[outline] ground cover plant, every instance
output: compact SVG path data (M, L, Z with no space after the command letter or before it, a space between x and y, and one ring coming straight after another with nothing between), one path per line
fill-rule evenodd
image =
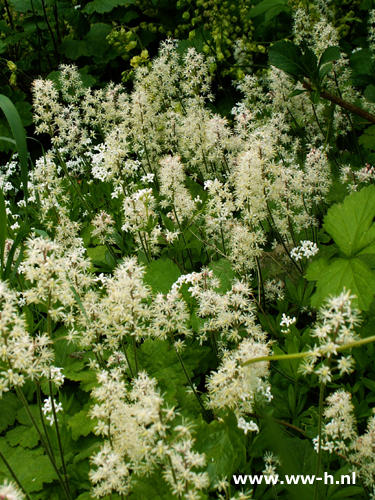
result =
M375 499L374 436L375 369L374 365L375 219L374 155L375 91L373 54L375 11L369 11L368 32L351 46L337 26L337 10L321 1L313 8L303 5L293 10L291 40L282 40L269 47L269 68L232 80L238 100L229 113L219 114L213 91L212 59L172 38L162 41L157 55L134 68L133 86L112 83L93 89L78 67L63 64L53 77L33 80L33 117L37 135L47 147L35 162L28 154L22 120L8 96L0 95L0 105L14 138L8 144L18 150L0 170L0 330L1 334L0 409L0 498L15 499L238 499ZM271 484L276 475L307 474L322 477L325 471L334 476L334 484ZM262 475L270 480L252 486L232 479L239 474ZM356 485L341 484L340 476L356 472ZM266 0L257 6L259 15L269 12Z

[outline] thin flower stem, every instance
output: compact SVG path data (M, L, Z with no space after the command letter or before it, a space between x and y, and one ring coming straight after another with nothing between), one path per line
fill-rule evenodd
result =
M67 488L70 495L69 484L68 482L66 466L63 453L62 446L56 413L54 402L53 392L53 388L51 380L49 380L49 388L52 410L56 429L56 433L59 447L59 451L61 460ZM48 301L47 318L47 331L50 338L52 337L52 328L50 311L51 305L51 293L49 293ZM44 421L42 414L41 414L41 418L45 433L49 444L51 449L51 453L53 454L52 447L49 441ZM41 411L41 400L39 406ZM40 387L39 389L39 399L40 397Z
M176 220L178 226L183 240L185 245L186 247L187 245L187 244L184 233L183 234L182 228L179 221L174 203L173 204L173 210ZM193 270L194 270L194 265L190 249L187 249L187 253Z
M267 361L273 361L290 359L294 359L303 358L311 354L310 350L305 352L290 354L281 355L267 356L259 357L251 359L243 363L242 366L247 366L258 362ZM356 341L340 346L336 348L336 352L340 352L349 349L375 342L375 335L367 338Z
M58 423L54 401L53 394L53 388L51 380L49 380L49 387L51 402L52 409L54 420L56 432L59 448L60 456L61 460L67 488L68 489L70 495L70 490L69 485L65 459L64 456L59 428Z
M93 219L94 215L89 205L82 194L80 190L71 176L69 172L65 162L62 157L59 151L56 146L56 153L60 163L60 165L64 173L67 177L70 183L76 192L86 209L91 219ZM116 262L118 262L117 256L113 249L109 243L105 243L108 250Z
M24 395L20 388L16 387L17 394L24 406L32 423L34 426L39 436L42 445L58 477L60 483L64 491L65 496L68 500L72 500L69 492L67 488L64 480L51 453L42 433L39 427L36 422L34 417L31 412L30 408Z
M44 16L47 26L50 32L52 41L53 43L56 60L56 62L60 63L59 59L59 55L57 46L53 31L50 24L47 14L45 5L44 0L41 0Z
M177 486L178 483L177 482L176 474L175 473L172 462L170 455L166 455L168 456L168 459L170 466L172 474L172 476L176 486Z
M259 258L255 257L258 275L258 298L259 304L263 303L263 308L265 308L265 301L264 286L261 269L260 266Z
M30 496L29 495L22 485L22 484L15 473L8 461L6 459L2 452L0 450L0 457L3 461L5 465L9 471L14 480L17 484L24 494L26 496L27 500L31 500Z
M187 380L203 412L208 420L211 421L212 419L207 411L204 406L203 403L196 390L187 371L180 354L177 349L175 345L175 342L173 333L171 333L171 335L172 343L179 361L183 370Z
M320 90L320 97L329 101L359 116L372 123L375 123L375 115L372 114L356 106L329 92L325 90ZM307 81L303 81L301 85L310 92L314 91L313 90L311 83Z
M286 253L300 274L303 275L303 270L301 269L293 258L288 250L282 237L277 229L271 210L267 201L266 206L267 204L267 209L271 220L272 222L271 227L273 224L273 226L275 233L278 237L279 241L282 245L283 246Z
M138 366L138 362L137 349L135 338L136 337L132 336L133 351L134 355L135 367L135 375L137 378L139 370Z
M127 362L129 369L131 377L132 378L134 378L134 373L132 368L130 362L127 351L126 346L124 342L123 338L121 338L121 345Z
M278 500L278 497L275 486L276 485L272 484L272 488L274 496L274 499L277 500Z
M292 429L300 433L304 436L306 436L306 432L302 429L289 423L279 419L261 415L253 413L248 413L248 415L254 418L272 421L279 424Z
M37 383L37 401L39 409L39 413L44 433L45 433L46 440L49 446L52 455L55 461L55 458L51 443L48 434L46 425L43 416L42 408L41 393L41 389L39 383Z
M319 406L319 423L318 446L318 453L316 473L316 477L318 477L321 464L321 444L322 436L323 414L323 410L324 396L325 384L321 383L320 387ZM318 484L319 484L316 480L315 485L315 489L314 500L318 500Z

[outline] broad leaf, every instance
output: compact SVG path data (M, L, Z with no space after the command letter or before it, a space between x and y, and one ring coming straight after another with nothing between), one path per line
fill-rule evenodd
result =
M169 341L147 339L142 345L138 352L138 360L141 367L152 377L159 381L164 380L177 385L181 384L186 385L187 381L185 374L174 349L171 345ZM209 353L209 348L205 347L200 347L196 341L192 346L188 346L182 351L181 356L189 376L193 377L193 371L198 368L200 361Z
M0 423L0 432L4 431L9 425L13 425L15 421L17 412L22 406L21 402L13 392L9 392L4 394L0 400L0 416L1 414Z
M135 0L94 0L94 1L87 3L82 10L83 13L91 14L94 12L101 13L101 14L110 12L116 7L135 3Z
M161 470L156 470L152 475L148 476L144 476L138 480L134 480L134 485L132 489L132 492L129 497L129 500L149 499L156 500L175 500L176 498L172 493L166 482L162 476Z
M372 52L368 49L363 49L356 52L350 56L350 65L356 75L365 74L370 74L371 70L372 62Z
M375 86L371 84L367 86L364 92L364 95L366 99L372 103L375 103Z
M82 409L81 411L76 414L68 420L68 425L72 432L72 439L76 441L80 436L86 436L93 431L97 423L96 419L91 419L88 413L90 406L88 402Z
M300 64L304 67L305 73L312 81L316 82L318 77L318 65L317 58L315 54L311 49L307 48L306 48L303 55L299 58Z
M336 60L340 59L341 55L341 51L339 47L337 46L331 46L326 49L321 56L319 62L319 66L325 65L327 63Z
M69 372L67 376L70 380L80 381L80 387L84 392L89 392L98 385L96 373L91 370L83 370L78 372Z
M51 464L47 456L43 454L42 448L39 448L31 450L20 447L13 448L9 446L4 438L0 438L0 448L12 468L23 486L29 492L38 491L42 489L44 483L49 483L57 479L57 475ZM11 479L9 472L2 461L0 461L0 475Z
M231 282L237 277L237 273L233 270L231 264L228 260L223 258L216 262L212 261L209 265L209 269L213 271L213 272L220 280L220 286L218 287L218 291L223 293L231 289Z
M338 295L342 292L344 287L357 297L355 301L360 309L364 311L369 309L370 304L373 300L375 291L375 273L363 262L359 258L349 259L339 259L333 259L333 263L329 265L325 260L316 261L314 266L310 266L306 276L308 280L317 280L317 288L316 293L312 296L311 303L313 307L320 307L327 297Z
M375 227L372 222L375 215L375 186L372 185L363 189L360 192L356 192L345 198L343 204L337 204L328 210L327 214L324 219L324 228L332 237L341 250L346 256L351 257L355 255L375 240Z
M168 259L163 260L159 259L157 260L153 260L147 267L144 279L145 283L151 286L152 291L155 293L161 293L166 294L170 291L171 287L177 280L181 276L181 272L177 265Z
M270 17L270 11L277 9L279 13L285 10L290 10L290 6L288 4L287 0L264 0L249 10L248 15L249 18L253 18L259 16L257 15L265 14L267 18L266 22L274 16Z
M302 56L302 52L298 46L291 42L282 41L277 43L270 47L269 52L269 58L270 64L283 71L295 77L303 76L307 76L306 71L304 65L300 61L300 57Z
M201 419L199 420L196 435L196 449L201 453L205 453L207 464L207 470L212 485L226 477L230 477L241 465L245 463L246 453L246 437L243 430L239 429L236 416L231 413L219 421L214 421L208 424Z
M24 448L33 448L37 445L39 441L39 437L37 432L34 426L30 425L30 426L19 425L12 429L6 433L6 438L9 444L14 447L19 444Z
M371 125L373 126L368 127L364 132L359 138L358 140L359 144L363 145L364 148L368 150L375 150L375 125Z

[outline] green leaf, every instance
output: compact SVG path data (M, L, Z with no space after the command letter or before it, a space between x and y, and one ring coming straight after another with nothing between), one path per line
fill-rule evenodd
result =
M135 0L94 0L94 1L87 3L85 7L82 10L82 12L89 14L96 12L101 14L111 12L115 7L122 6L135 3Z
M332 237L341 250L346 256L351 257L355 255L375 240L375 227L372 222L375 215L375 186L371 185L346 197L343 204L337 204L328 210L327 214L324 219L323 227Z
M310 99L313 104L318 105L320 101L320 91L317 90L310 93Z
M317 58L315 54L311 49L307 48L306 47L303 54L299 59L300 63L302 64L306 73L309 77L314 83L317 83L318 73L318 65Z
M340 47L336 46L331 46L326 49L321 56L319 62L319 68L327 63L337 60L341 58L341 52Z
M200 418L196 433L196 448L198 452L205 453L207 464L206 470L210 478L211 485L215 484L219 480L232 475L241 465L245 463L246 455L246 438L243 430L239 429L236 416L232 412L218 421L214 421L208 424Z
M221 283L217 290L222 293L224 293L230 290L232 285L232 281L237 277L237 273L233 270L231 264L228 260L223 258L216 262L212 261L208 267L219 278Z
M86 36L86 40L67 40L61 43L59 47L59 51L66 55L69 59L76 60L80 57L84 56L87 57L101 58L109 48L109 46L106 40L111 31L111 27L107 24L103 23L96 23L91 26L89 33Z
M89 490L92 486L89 479L90 464L88 459L87 459L80 462L78 467L76 464L69 464L67 467L67 473L70 481L70 485L74 486L76 489L83 490ZM114 495L113 494L112 499L120 500L120 496Z
M21 168L21 173L24 196L27 208L28 198L27 186L28 182L28 156L26 140L26 133L20 116L16 108L10 99L4 95L0 93L0 107L5 115L11 129L14 138L16 142Z
M84 392L89 392L98 385L96 374L93 370L84 370L83 371L75 372L71 371L67 377L71 380L80 381L80 387Z
M93 248L88 248L86 249L88 257L93 261L96 261L105 262L105 256L107 249L108 248L104 245L100 245Z
M308 76L304 67L300 60L302 53L299 47L292 42L284 41L280 41L270 47L269 52L269 60L270 64L283 71L295 77L304 76Z
M15 11L25 13L23 12L31 11L32 7L30 2L26 2L23 0L10 0L10 3ZM33 2L33 6L34 10L42 10L42 5L40 0L34 0Z
M158 470L148 477L144 476L140 479L134 481L134 485L132 489L132 492L129 497L129 500L149 499L156 500L175 500L176 498L172 493L162 475L161 470Z
M364 263L359 258L347 259L336 258L330 265L320 263L323 270L318 276L313 272L307 272L307 279L317 279L317 288L316 293L312 296L311 303L312 307L320 307L328 297L338 295L342 292L344 287L358 298L354 301L362 311L368 310L371 303L373 301L375 289L375 273ZM316 263L315 270L318 265Z
M308 92L307 90L297 89L295 90L288 95L288 98L292 98L294 97L302 94Z
M270 18L270 12L277 9L278 11L276 15L283 11L291 10L288 4L287 0L264 0L249 10L248 15L249 18L253 18L259 16L257 15L266 14L266 23L275 16L272 14Z
M42 490L44 483L50 483L57 479L57 475L51 464L49 458L43 454L43 449L39 448L31 450L20 447L10 447L4 438L0 438L0 448L12 468L26 491L31 492ZM10 478L8 470L0 460L0 474L4 477Z
M283 12L286 12L291 11L291 7L287 5L286 6L284 2L280 2L268 10L265 15L265 23L268 23L273 19Z
M161 293L166 294L170 291L171 287L177 280L181 276L181 272L178 266L168 259L159 259L157 260L153 260L147 267L146 272L144 278L144 282L149 285L154 293Z
M147 339L138 351L138 360L141 367L152 377L159 381L164 380L177 385L182 384L187 384L187 380L176 353L169 341ZM183 361L186 369L190 377L192 377L201 360L206 357L209 351L208 347L202 347L196 342L190 346L186 346L181 355Z
M365 377L361 377L361 380L364 386L371 390L371 391L375 393L375 381Z
M19 444L21 446L24 448L33 448L37 445L39 441L39 437L37 432L34 426L19 425L6 433L6 438L9 444L13 447Z
M345 500L357 494L356 498L360 498L365 497L365 493L362 487L357 486L341 485L341 477L345 475L349 475L351 477L352 470L350 464L346 464L346 465L334 473L333 471L329 474L333 475L333 484L329 485L326 498L327 500L331 500L338 499Z
M94 86L97 80L95 77L88 73L89 69L89 65L79 69L78 72L81 80L84 87L90 88L90 87ZM46 79L53 81L55 85L56 89L61 90L62 87L60 77L61 79L61 71L52 71L47 75Z
M98 449L102 443L102 441L100 437L92 435L90 436L85 438L84 443L84 447L80 448L80 452L76 455L75 456L73 460L74 464L77 464L83 460L90 457L95 453L99 450Z
M371 70L372 62L372 52L368 49L363 49L356 52L350 56L350 65L352 69L356 75L366 74L370 74Z
M319 79L320 83L322 82L325 77L331 70L333 66L333 64L332 63L328 63L324 65L319 69Z
M13 260L16 250L18 246L28 235L31 229L28 226L28 228L20 230L17 235L8 254L8 256L3 277L3 280L9 279L11 269L13 264ZM18 259L13 268L12 276L15 272L19 264ZM22 251L22 245L21 249L20 256ZM12 282L12 277L9 281Z
M11 392L4 393L0 401L0 416L1 414L0 423L0 432L6 430L8 426L13 425L16 419L16 414L18 410L22 407L22 404L15 394Z
M367 86L364 92L364 97L369 101L373 103L375 103L375 86L371 84Z
M359 138L358 140L359 144L363 145L364 148L368 150L375 150L375 125L371 125L373 126L368 127L364 132Z
M76 441L81 436L86 436L93 431L97 423L97 419L92 419L88 414L91 405L88 402L82 409L81 411L76 414L68 420L68 425L72 432L72 439Z

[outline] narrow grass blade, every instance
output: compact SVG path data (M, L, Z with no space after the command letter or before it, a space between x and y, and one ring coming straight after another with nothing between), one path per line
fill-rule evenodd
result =
M15 253L17 248L23 241L28 235L30 231L30 227L25 229L21 229L17 235L10 250L4 272L3 279L4 280L5 280L9 279L11 272L11 270ZM19 264L19 263L15 266L16 270Z
M16 108L10 99L4 95L0 94L0 107L4 113L11 129L14 139L16 142L21 168L21 175L23 187L24 197L26 204L26 215L27 213L28 195L27 191L28 179L28 156L26 138L26 133L19 114Z

